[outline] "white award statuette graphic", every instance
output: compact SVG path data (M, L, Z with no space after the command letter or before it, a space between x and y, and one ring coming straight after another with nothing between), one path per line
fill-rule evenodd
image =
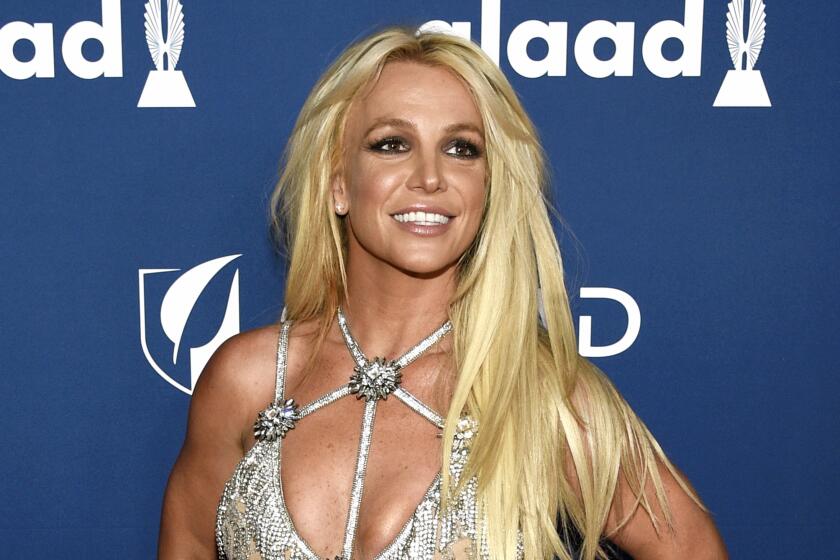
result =
M183 74L180 70L175 70L181 51L184 39L184 16L181 3L176 0L166 0L167 10L167 32L164 40L161 14L160 0L153 0L145 4L145 32L149 50L156 68L150 72L137 106L141 108L185 107L196 107L195 103Z
M729 50L735 69L728 71L713 104L714 107L770 107L771 103L760 71L754 69L764 41L765 31L765 6L763 0L751 0L749 18L746 39L744 39L744 0L731 0L728 5L726 32Z
M228 295L225 311L216 334L205 345L189 348L190 383L189 387L180 383L167 371L166 362L156 360L149 348L147 341L147 316L145 296L145 277L153 274L178 271L181 269L139 269L140 343L147 361L161 377L174 387L190 396L197 381L209 359L219 346L226 340L239 332L239 269L235 271ZM159 314L149 313L151 319L159 320L165 336L173 343L171 361L174 366L178 363L178 354L189 317L201 294L215 276L229 263L241 255L237 254L218 258L202 263L188 270L175 279L166 292L159 307Z

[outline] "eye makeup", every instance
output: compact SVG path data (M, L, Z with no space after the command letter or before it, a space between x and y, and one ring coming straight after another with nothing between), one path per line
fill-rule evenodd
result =
M369 151L388 154L393 153L404 153L410 149L406 140L400 136L389 135L368 143L366 147ZM462 159L474 159L480 157L483 152L475 143L463 137L459 137L450 142L446 147L447 153L454 148L460 151L465 151L468 153L452 153L453 156ZM390 149L382 150L384 146L402 145L402 149Z

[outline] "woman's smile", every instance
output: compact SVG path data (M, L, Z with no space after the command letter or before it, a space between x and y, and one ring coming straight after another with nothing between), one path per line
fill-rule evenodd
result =
M414 205L409 207L403 208L391 214L397 225L402 230L421 237L433 237L443 234L450 229L451 224L455 217L452 213L438 206L418 205Z

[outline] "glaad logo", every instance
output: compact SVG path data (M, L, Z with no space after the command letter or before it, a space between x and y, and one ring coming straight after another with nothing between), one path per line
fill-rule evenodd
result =
M616 355L628 349L636 339L640 331L641 319L640 310L635 300L625 292L614 288L602 287L580 288L580 297L586 299L606 299L616 301L624 307L628 317L627 326L625 332L619 340L609 345L603 346L592 346L592 317L587 315L580 316L579 333L579 354L588 357L604 357Z
M122 77L122 56L121 13L119 0L101 0L102 25L92 21L82 21L75 24L68 29L62 42L62 56L69 71L81 79L93 79L101 77ZM30 24L19 21L13 21L0 28L0 71L14 79L23 80L31 78L55 78L55 71L53 36L53 25L49 23L40 23ZM35 55L28 61L20 61L15 57L13 49L17 41L29 41L34 47ZM102 55L99 60L89 61L82 55L82 44L89 40L98 41L102 46Z
M140 321L140 342L147 361L160 376L174 387L187 394L191 395L197 381L207 362L218 347L226 340L239 332L239 269L235 271L228 295L226 307L219 329L209 342L199 347L189 348L190 386L186 387L174 379L150 352L147 337L145 279L147 275L177 271L181 269L139 269L138 274ZM174 367L177 363L178 355L189 316L201 294L213 278L229 263L241 255L237 254L211 260L198 265L180 275L165 292L159 307L159 318L164 333L173 345L171 363Z
M660 78L672 78L678 76L700 76L702 52L703 0L685 0L683 22L668 20L657 22L645 33L642 43L642 58L649 71ZM519 75L529 78L539 78L545 76L567 76L568 22L527 20L515 26L508 39L506 52L510 65ZM592 77L601 78L612 76L632 76L634 72L634 60L635 22L615 22L597 20L584 25L574 40L574 59L582 72ZM500 38L501 0L481 0L481 47L498 65L500 58ZM471 22L431 20L419 28L454 34L471 39ZM595 44L602 39L608 39L615 45L615 52L609 60L600 60L595 53ZM668 39L675 39L682 44L683 52L677 60L669 60L663 55L662 48ZM544 41L548 47L546 56L538 60L532 59L527 52L528 43L536 39Z
M166 36L164 37L160 0L151 0L145 4L145 29L148 46L156 69L150 72L137 107L196 107L195 103L182 72L175 70L184 40L184 17L181 1L166 0ZM102 24L92 21L81 21L71 26L64 35L61 52L66 67L75 76L85 79L123 77L122 54L121 9L120 0L101 0ZM55 78L55 57L53 39L53 24L13 21L0 28L0 72L13 79L24 80L31 78ZM22 61L15 58L14 47L20 40L33 44L35 54L30 60ZM87 41L98 41L102 47L102 56L97 60L87 60L82 53L82 45Z
M746 107L771 106L760 72L753 69L763 42L765 25L763 0L751 0L748 36L743 38L744 0L733 0L728 4L727 33L730 53L736 69L729 71L713 106ZM641 52L645 66L654 75L662 78L701 76L704 0L684 0L683 21L665 20L657 22L643 35ZM528 20L515 25L507 40L506 51L508 62L515 72L526 78L557 77L567 76L567 60L570 40L568 22ZM585 24L573 39L574 60L583 73L591 77L634 76L635 22L597 20ZM481 48L499 65L502 44L500 35L501 21L501 0L481 0ZM468 21L431 20L424 23L419 29L453 34L468 39L472 39L472 24ZM602 39L611 41L615 48L612 57L604 61L595 54L595 46ZM682 44L682 52L678 59L670 60L663 53L663 46L667 40L675 40ZM547 45L546 55L535 60L526 52L532 40L540 40ZM742 58L746 68L742 69Z
M632 296L622 290L606 287L581 287L579 296L584 299L601 299L615 301L623 307L627 314L627 325L624 333L618 341L605 346L592 346L592 316L586 315L580 315L578 339L578 354L585 357L605 357L617 355L628 349L635 341L640 331L641 321L641 314L638 305ZM542 325L546 326L544 306L540 291L538 288L538 308L539 320Z
M770 107L771 103L760 71L753 68L757 60L764 42L766 24L765 19L765 6L763 0L750 0L750 14L746 39L743 35L744 0L733 0L728 3L726 34L729 50L735 69L728 71L712 106L719 107Z
M145 4L145 28L148 47L156 68L150 72L137 106L142 108L149 107L195 107L195 103L183 74L180 70L175 70L183 44L185 25L182 4L178 1L167 0L167 29L166 38L163 37L162 21L159 0L154 0ZM164 69L165 60L169 67Z

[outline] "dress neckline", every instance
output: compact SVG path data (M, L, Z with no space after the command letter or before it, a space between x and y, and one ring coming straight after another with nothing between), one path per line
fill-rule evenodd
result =
M282 445L279 439L274 444L275 448L271 450L272 463L273 467L272 478L273 485L277 499L278 506L283 516L287 519L290 531L293 537L304 551L314 559L321 559L322 557L318 555L300 534L285 501L282 480ZM374 560L378 560L387 556L405 540L419 511L435 491L440 482L442 474L442 469L438 469L436 475L418 503L394 538L379 552L374 556Z
M292 419L291 429L296 421L322 407L352 392L360 392L352 388L354 381L328 393L299 410L293 400L286 400L285 382L290 329L294 321L284 321L281 326L278 343L275 395L275 406L285 402ZM303 551L313 559L321 559L300 534L286 504L282 480L282 440L288 430L283 430L280 435L268 441L272 467L271 472L272 485L281 515L286 519L292 537ZM378 560L385 557L404 542L420 510L439 486L442 476L441 466L416 506L395 536L373 559ZM452 324L448 321L398 359L384 364L397 367L397 371L410 363L451 329ZM399 386L397 381L397 386L390 389L403 403L428 420L442 429L444 419L412 394ZM368 361L350 334L346 319L339 307L338 319L350 351L358 366L369 366L381 359ZM366 423L371 429L373 418L371 407L380 396L376 395L371 399L366 395L363 419L363 441ZM359 476L357 472L351 497L352 502ZM343 560L345 556L339 555L335 560ZM450 461L455 459L450 449ZM352 550L345 554L353 555ZM361 502L361 493L357 499Z

